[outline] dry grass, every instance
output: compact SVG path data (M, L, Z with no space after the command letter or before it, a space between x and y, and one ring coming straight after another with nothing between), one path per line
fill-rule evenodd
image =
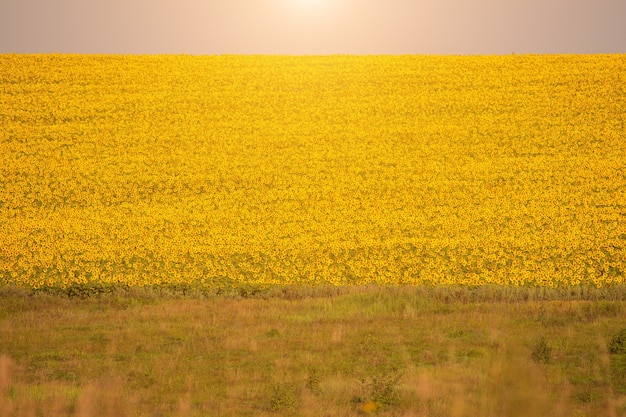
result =
M614 417L626 414L626 389L615 375L619 361L608 353L607 342L626 325L626 307L622 301L557 299L538 301L480 301L451 292L447 297L415 288L351 288L305 295L269 296L247 299L217 297L205 299L108 295L85 300L13 291L0 291L0 415L5 416L256 416L347 416L366 415L399 416L565 416ZM542 335L551 349L546 363L533 360L532 353Z

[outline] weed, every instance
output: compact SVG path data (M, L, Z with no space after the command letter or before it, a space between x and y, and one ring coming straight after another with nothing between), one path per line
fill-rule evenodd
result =
M280 331L274 328L273 328L266 332L266 336L270 338L279 337L280 335Z
M279 384L273 384L268 391L268 400L267 407L268 411L276 412L291 411L291 412L296 411L299 406L299 392L295 385L290 383L283 383Z
M384 408L397 405L401 399L401 395L397 387L399 382L403 375L395 369L385 369L387 368L379 370L378 374L368 379L361 379L362 385L366 393L367 399L367 403L372 402L378 406Z
M604 395L600 392L592 390L586 390L578 394L576 398L582 403L596 403L601 401L604 399Z
M320 393L320 378L317 369L313 368L312 367L309 371L305 386L308 390L317 395L318 394Z
M545 338L546 337L542 335L537 341L533 349L532 354L532 358L535 362L544 364L549 362L551 357L552 347L550 347Z

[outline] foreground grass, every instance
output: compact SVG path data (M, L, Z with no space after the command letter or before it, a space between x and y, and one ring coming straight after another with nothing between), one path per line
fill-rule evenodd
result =
M626 325L625 289L558 291L532 289L468 288L328 287L313 289L284 288L245 298L240 294L183 296L180 292L149 289L129 291L115 290L85 298L8 289L0 289L0 416L266 416L275 415L316 416L349 416L369 413L392 416L618 416L626 414L626 353L609 353L609 344Z

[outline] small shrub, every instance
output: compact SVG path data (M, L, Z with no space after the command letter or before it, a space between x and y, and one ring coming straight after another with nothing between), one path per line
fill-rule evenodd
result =
M611 354L626 354L626 328L624 328L615 335L611 340L608 347Z
M549 362L551 357L551 353L552 349L547 342L544 336L541 336L536 343L533 349L532 354L532 358L535 362L544 364Z

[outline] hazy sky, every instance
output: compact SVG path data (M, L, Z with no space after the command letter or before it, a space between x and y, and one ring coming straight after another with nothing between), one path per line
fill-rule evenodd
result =
M112 53L265 54L498 54L521 53L626 53L626 0L0 0L0 53Z

